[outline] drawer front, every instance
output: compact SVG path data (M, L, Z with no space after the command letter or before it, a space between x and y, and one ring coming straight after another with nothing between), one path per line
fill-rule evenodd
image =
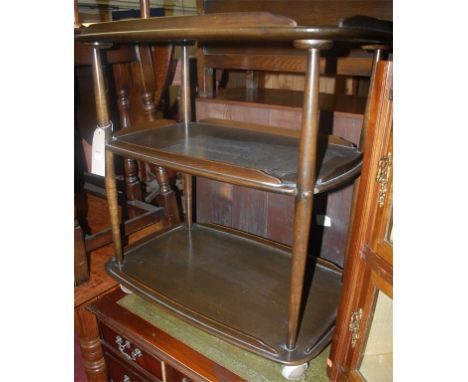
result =
M111 354L108 352L104 352L104 355L107 367L108 376L110 382L146 382L146 380L140 376L128 366L123 363Z
M153 356L146 353L138 347L138 346L123 335L118 333L106 325L101 323L101 332L102 338L108 346L114 349L130 364L136 364L138 365L160 380L163 380L162 373L162 364L160 360Z

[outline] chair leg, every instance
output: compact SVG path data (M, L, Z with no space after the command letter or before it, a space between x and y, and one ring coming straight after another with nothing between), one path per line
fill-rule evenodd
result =
M179 210L175 194L171 187L169 182L169 178L167 172L163 167L157 166L150 166L155 175L160 187L158 196L157 197L158 204L166 209L168 219L171 224L178 224L180 220Z

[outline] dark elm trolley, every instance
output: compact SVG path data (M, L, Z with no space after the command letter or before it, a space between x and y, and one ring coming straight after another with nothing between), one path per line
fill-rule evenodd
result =
M392 32L369 25L342 23L338 26L324 27L297 26L294 19L263 13L229 13L198 16L154 18L93 24L74 38L94 45L94 75L98 125L106 129L106 184L115 248L115 259L107 264L107 270L124 286L193 324L240 347L285 365L301 365L316 356L330 341L334 326L342 281L341 269L326 260L308 257L308 244L314 194L334 189L352 181L359 175L363 155L356 146L346 140L332 136L318 136L319 59L321 50L333 48L334 44L356 47L367 45L380 52L379 44L391 44ZM287 42L308 52L305 92L301 128L300 132L230 121L191 122L189 86L188 46L196 41L236 43ZM178 43L182 50L181 122L173 125L156 121L131 127L111 136L100 51L113 45L163 41ZM184 182L185 223L148 237L123 250L119 223L113 158L115 154L182 171ZM192 179L194 175L233 184L295 196L294 240L291 247L239 231L215 225L194 223L192 213Z

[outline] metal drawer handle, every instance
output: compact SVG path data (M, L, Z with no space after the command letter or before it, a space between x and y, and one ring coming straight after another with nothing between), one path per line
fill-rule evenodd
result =
M124 375L123 378L123 382L132 382L130 377L128 375Z
M119 350L127 359L135 361L140 357L142 357L142 353L140 349L136 348L132 351L130 355L126 352L126 349L130 349L131 344L129 340L125 340L125 343L121 336L116 336L115 341L115 342L118 346Z

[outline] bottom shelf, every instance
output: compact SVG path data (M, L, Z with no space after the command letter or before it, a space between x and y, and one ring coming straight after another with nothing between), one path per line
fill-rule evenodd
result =
M272 360L285 364L298 364L308 361L320 353L330 341L335 322L341 286L341 271L319 259L310 259L306 273L304 309L296 348L290 351L286 348L290 268L291 259L290 248L250 235L218 227L194 224L191 230L178 226L167 231L150 237L126 250L124 262L120 269L114 261L107 263L107 271L125 286L140 295L164 307L192 324L245 349Z

